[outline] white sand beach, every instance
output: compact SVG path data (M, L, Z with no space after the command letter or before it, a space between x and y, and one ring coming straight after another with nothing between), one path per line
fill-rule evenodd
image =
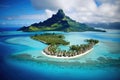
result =
M65 56L60 57L49 55L47 55L43 50L42 53L43 54L48 57L53 58L66 59L68 59L77 58L87 54L88 53L90 53L93 49L92 47L91 49L79 55L74 56L70 57L63 57Z

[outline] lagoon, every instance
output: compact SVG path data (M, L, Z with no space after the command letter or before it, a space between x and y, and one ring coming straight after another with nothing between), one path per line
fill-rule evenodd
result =
M116 30L107 30L107 32L68 32L70 33L53 31L51 32L20 32L16 31L12 32L1 32L0 35L0 59L1 65L0 63L1 68L0 69L0 74L4 77L2 77L4 80L8 78L12 80L34 80L32 79L38 80L42 79L43 80L51 80L55 79L60 80L64 80L68 79L72 80L89 79L119 79L120 68L120 48L119 50L120 44L120 31ZM43 43L36 41L30 38L30 36L35 34L50 33L54 33L52 32L65 35L65 40L70 42L70 45L83 44L84 42L85 44L84 39L89 39L91 38L96 39L100 41L99 44L97 44L91 52L81 57L78 57L74 59L55 59L47 57L42 54L42 51L47 45ZM23 54L26 53L32 56L33 59L34 57L34 61L28 60L20 60L14 59L9 56L19 54ZM67 49L67 47L62 46L59 48L63 49ZM16 74L16 76L13 75Z

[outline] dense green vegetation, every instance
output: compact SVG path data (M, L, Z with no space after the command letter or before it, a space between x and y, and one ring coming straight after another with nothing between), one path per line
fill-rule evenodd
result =
M46 19L48 20L42 21L44 22L35 23L27 27L23 27L18 30L27 31L63 31L67 32L80 31L98 31L105 32L102 30L95 29L91 27L90 27L83 23L76 22L76 21L71 19L70 17L66 16L64 12L62 12L64 11L60 9L59 11L58 9L58 12L52 16L53 17Z
M86 39L85 41L89 43L90 44L95 44L99 43L99 41L94 39Z
M44 48L44 52L48 55L51 55L61 57L62 56L67 57L65 56L69 57L78 55L83 53L91 49L92 48L94 48L92 47L100 41L93 39L88 39L84 40L89 44L74 45L72 45L70 46L68 51L66 50L62 50L57 47L60 45L67 45L70 43L64 40L65 37L64 36L60 34L50 33L46 33L44 34L37 35L37 34L33 36L31 36L31 38L36 40L40 41L49 45L45 50Z
M89 43L87 44L75 45L70 46L70 50L77 52L79 52L79 51L81 52L79 53L84 52L90 49L96 44L100 41L93 39L86 39L85 41Z
M59 34L53 34L55 33L51 34L46 33L46 34L37 35L33 36L31 36L31 38L45 43L51 45L57 45L61 44L64 45L68 45L70 43L64 40L64 36Z
M64 50L63 50L58 49L60 50L56 49L59 47L55 45L50 45L47 49L43 50L49 55L52 55L60 57L62 56L67 57L65 56L69 57L78 55L83 53L91 49L92 48L94 48L92 47L100 41L92 39L86 39L88 40L84 40L88 42L88 44L75 45L71 45L69 50L68 51Z

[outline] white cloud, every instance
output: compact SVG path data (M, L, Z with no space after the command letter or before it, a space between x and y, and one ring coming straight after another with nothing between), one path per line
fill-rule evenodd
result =
M60 9L60 8L64 10L66 14L67 15L74 19L75 20L79 21L80 22L117 22L115 21L119 22L118 21L120 22L120 16L119 18L120 11L119 7L120 3L120 0L100 0L98 1L102 4L98 6L97 6L96 2L93 0L31 0L32 3L35 8L41 10L45 10L45 14L43 14L44 16L47 15L47 17L51 16L51 14L55 12L59 9ZM43 18L45 17L40 16ZM35 20L35 17L34 18Z
M101 22L120 22L120 18L119 13L120 15L120 10L119 6L120 4L120 0L99 0L97 1L101 3L100 4L98 7L95 1L93 0L70 0L72 1L68 0L31 0L33 5L36 9L43 10L44 10L44 12L40 14L23 15L17 16L10 16L6 18L8 21L21 20L27 20L31 21L30 23L34 22L43 21L50 17L57 12L57 10L61 8L62 9L63 9L66 14L67 15L71 17L73 19L79 22L87 22L91 23L96 22L94 23Z
M0 25L14 24L17 25L26 25L27 26L34 23L38 23L39 21L43 21L49 18L54 14L55 14L55 12L48 9L47 9L43 12L45 13L37 14L33 14L27 15L26 13L26 15L12 16L4 17L6 18L2 21L0 21ZM4 20L5 20L5 21L4 22Z
M37 19L42 20L47 17L43 14L33 14L31 15L22 15L15 18L20 19L32 20L30 19L34 20Z
M52 14L55 14L55 12L50 10L46 9L44 13L40 14L36 14L26 15L12 16L6 17L6 19L11 21L12 20L36 20L43 21L48 18L52 16Z
M46 15L48 18L52 16L54 13L55 15L55 12L48 9L45 10Z

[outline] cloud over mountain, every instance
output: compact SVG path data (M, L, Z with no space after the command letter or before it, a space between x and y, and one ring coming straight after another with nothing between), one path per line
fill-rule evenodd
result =
M63 9L68 16L72 16L70 17L80 22L97 22L95 23L100 22L120 22L120 15L119 17L120 11L120 7L119 9L120 5L119 7L120 3L120 0L31 0L32 3L35 8L35 9L42 10L48 10L47 15L51 16L52 13L57 11L57 10L61 8L62 9Z

